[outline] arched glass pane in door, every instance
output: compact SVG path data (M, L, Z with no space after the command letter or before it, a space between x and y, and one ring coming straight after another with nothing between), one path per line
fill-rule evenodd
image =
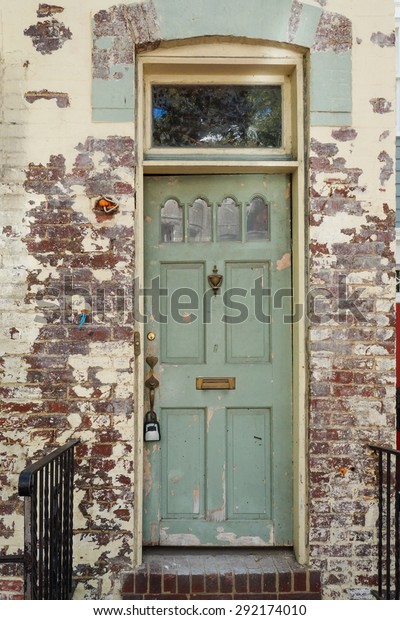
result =
M231 197L225 197L218 208L217 217L217 241L236 241L241 239L240 216L240 208Z
M197 198L189 208L188 213L188 240L194 242L204 242L211 241L212 237L212 225L211 208L203 198Z
M161 242L183 242L183 210L182 208L175 199L168 199L165 203L161 210Z
M269 234L268 227L268 207L264 200L261 196L255 196L247 207L246 218L247 240L250 241L260 239L267 239Z

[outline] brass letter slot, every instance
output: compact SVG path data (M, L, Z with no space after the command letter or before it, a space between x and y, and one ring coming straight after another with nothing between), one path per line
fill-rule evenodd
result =
M216 377L203 378L197 377L196 380L196 390L230 390L235 389L236 385L236 377L224 377L220 378Z

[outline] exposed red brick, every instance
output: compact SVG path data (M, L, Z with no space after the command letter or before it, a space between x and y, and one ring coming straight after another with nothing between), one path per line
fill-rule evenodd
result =
M381 151L377 159L385 165L381 169L380 175L380 179L381 185L384 185L386 181L390 179L394 172L394 164L393 160L386 151Z
M191 579L191 592L196 593L204 593L205 591L205 585L204 574L192 574Z
M69 406L67 402L65 401L54 400L46 403L46 409L49 414L55 413L59 413L60 414L65 413L65 414L69 413Z
M22 592L23 590L23 581L19 581L7 579L0 579L0 592L5 591Z
M317 52L326 51L332 51L336 53L341 53L352 49L352 24L350 20L342 15L335 13L324 11L321 16L315 37L315 42L312 49Z
M104 431L100 431L98 435L98 439L100 443L117 442L121 440L121 433L118 431L113 429L109 429Z
M218 592L219 588L219 583L218 574L206 574L205 577L205 591L208 593L214 593Z
M154 5L153 0L150 0L145 3L133 3L128 6L126 15L130 21L134 33L136 45L141 49L153 49L159 44L160 34L155 6Z
M262 583L263 592L277 592L277 576L275 572L270 572L272 573L265 573L263 574Z
M176 593L177 585L177 576L174 574L169 573L165 573L164 575L163 573L163 592L165 593L169 593L173 594Z
M249 592L254 593L261 593L262 591L262 577L261 573L249 572L249 577L248 575L249 583Z
M41 3L37 11L37 17L41 18L44 17L48 17L54 14L63 12L64 8L60 6Z
M355 140L357 138L358 132L353 128L348 127L344 127L339 129L335 130L332 131L332 137L336 140L342 142Z
M42 54L50 54L59 49L62 48L66 41L72 38L72 33L64 24L55 19L42 21L24 30L24 34L32 38L32 42L36 50Z
M69 97L67 93L50 91L45 89L38 91L29 91L25 93L24 97L29 103L33 103L41 99L49 100L51 99L55 99L58 107L61 108L65 108L70 106L70 102Z
M370 99L370 102L372 106L373 110L374 113L383 114L388 113L393 111L392 108L392 103L388 101L384 98L380 97L381 98L376 98Z
M373 43L380 46L381 48L386 47L395 47L395 33L393 30L390 34L385 34L379 31L380 32L372 33L370 40Z
M148 575L146 570L146 572L137 572L135 576L135 592L139 594L142 593L148 592L149 584L149 579Z

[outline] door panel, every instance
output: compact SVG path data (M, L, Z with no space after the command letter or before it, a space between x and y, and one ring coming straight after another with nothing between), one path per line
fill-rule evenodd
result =
M144 332L154 332L156 340L146 341L146 355L156 355L160 360L153 370L160 383L155 395L155 407L161 427L161 442L145 442L144 544L158 545L286 545L292 542L291 374L291 326L282 319L291 314L290 226L289 179L286 175L230 175L151 177L145 178L145 285L149 291L145 304L148 321ZM216 272L223 277L220 289L214 294L207 278ZM202 378L207 385L218 389L198 389Z
M270 411L265 409L229 409L227 424L228 449L227 460L227 472L228 518L247 518L252 519L271 518L271 496L269 491L271 487L270 464L270 441L271 437L270 420ZM251 453L252 458L248 458Z
M204 363L205 359L204 342L204 329L200 317L192 318L190 313L183 309L179 309L179 304L184 305L185 294L195 291L198 298L202 297L204 290L205 268L204 264L161 263L160 268L160 276L161 288L172 292L170 297L164 296L161 301L161 314L166 317L166 321L161 324L161 362L169 364Z
M269 345L270 339L270 323L262 323L257 319L257 315L262 312L264 316L269 317L269 300L264 296L259 308L255 308L255 297L251 295L251 291L254 287L257 280L261 279L264 289L269 289L269 277L270 263L265 262L241 263L227 262L225 269L228 291L232 291L231 302L243 300L243 297L235 296L234 291L246 291L246 303L240 311L228 308L226 313L230 320L226 324L226 345L227 349L226 362L231 363L244 363L267 362L270 357Z
M205 438L204 410L198 409L163 409L161 415L165 432L165 448L162 452L162 518L178 518L187 516L198 518L204 516L205 496L205 490L203 469Z

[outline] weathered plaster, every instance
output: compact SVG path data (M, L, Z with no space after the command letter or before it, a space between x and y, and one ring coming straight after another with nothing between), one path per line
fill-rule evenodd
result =
M160 37L154 7L151 0L145 2L115 6L108 10L103 10L93 15L93 48L92 52L93 72L92 98L93 114L93 121L133 121L134 108L134 47L148 48L156 44Z
M319 8L303 3L280 0L277 11L277 0L268 0L261 5L259 0L251 0L253 6L235 3L233 12L231 0L220 3L218 13L204 5L213 1L206 0L200 5L185 5L184 10L179 1L166 5L156 0L147 0L129 5L118 5L94 15L93 40L93 76L92 97L94 121L123 121L132 119L134 98L133 85L133 47L140 49L156 47L161 41L209 35L219 35L256 38L302 45L312 49L311 64L311 122L315 125L345 125L351 123L351 57L352 31L350 19L337 13L323 11ZM124 64L116 65L115 60L123 52ZM319 88L322 78L329 83L326 88ZM117 87L116 79L122 81Z

